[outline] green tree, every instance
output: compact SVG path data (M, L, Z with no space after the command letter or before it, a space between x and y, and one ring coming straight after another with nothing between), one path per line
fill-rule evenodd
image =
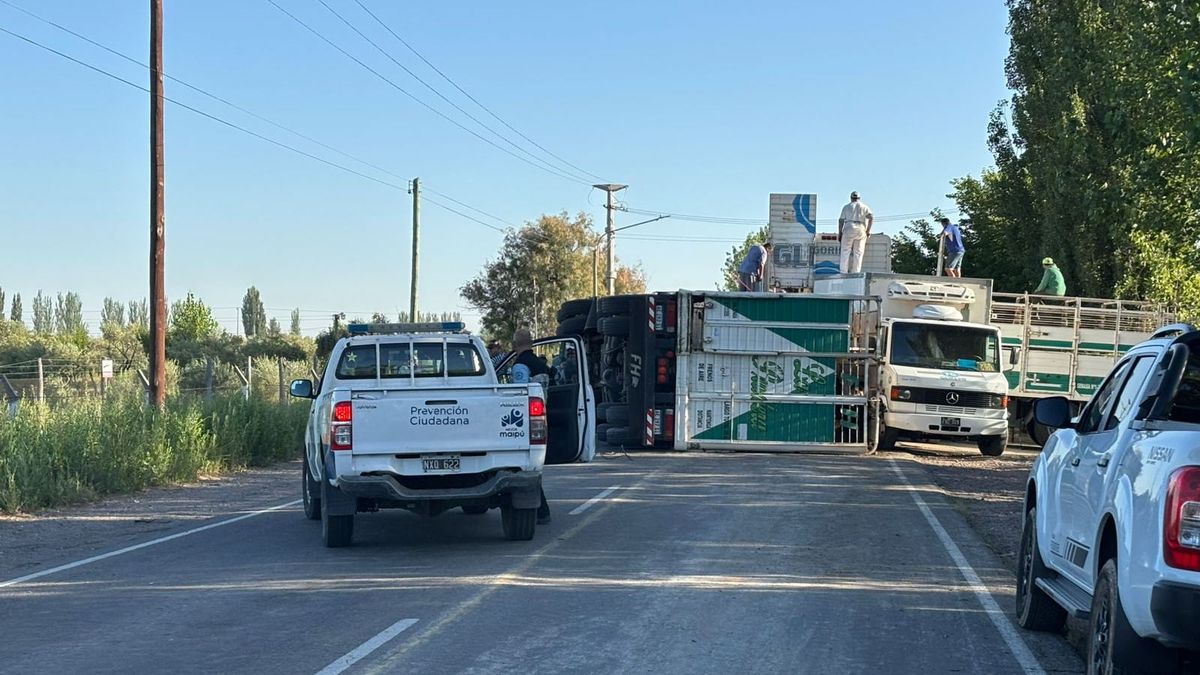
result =
M2 322L4 317L5 298L5 294L2 287L0 290L0 322Z
M36 333L43 334L49 334L53 332L55 323L54 322L53 301L40 290L39 290L33 301L33 328Z
M593 248L598 244L589 215L581 213L572 220L566 212L556 215L544 215L518 229L508 231L497 258L488 262L477 276L461 288L461 294L468 304L482 312L482 326L485 333L495 335L510 335L520 325L529 325L538 333L553 331L556 311L565 300L592 296ZM617 293L639 293L645 290L644 275L639 268L617 267Z
M20 293L14 293L11 306L10 317L10 321L23 323L23 307Z
M139 326L148 330L149 326L149 310L147 301L144 299L139 301L135 300L129 301L127 307L127 324L131 326Z
M87 330L83 322L82 315L82 306L79 294L72 292L64 294L58 293L54 313L57 333L61 335L74 335Z
M299 308L294 308L291 313L290 334L297 337L301 336L302 332L301 323L301 314Z
M893 271L899 273L928 275L934 273L936 268L939 243L938 238L940 227L935 228L929 219L912 220L892 241L892 263Z
M244 332L247 337L251 337L265 333L267 329L267 319L265 309L258 290L252 285L244 295L241 315Z
M107 326L112 326L121 327L125 326L125 305L121 302L117 301L110 297L106 297L103 302L103 306L101 316L101 326L102 330Z
M272 317L269 322L266 334L272 337L279 337L282 333L281 326L276 318Z
M218 324L214 318L211 309L189 291L184 300L177 301L171 305L168 334L168 339L183 341L199 342L216 336L218 331Z
M764 225L757 230L749 233L741 244L732 247L728 253L722 266L722 279L717 280L717 289L728 291L740 291L738 280L738 270L742 262L753 245L764 243L769 239L769 226Z

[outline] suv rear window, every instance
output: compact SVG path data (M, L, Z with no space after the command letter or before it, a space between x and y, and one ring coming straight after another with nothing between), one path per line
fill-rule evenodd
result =
M1189 355L1188 362L1170 411L1169 418L1176 421L1191 423L1200 423L1200 344L1192 342L1189 346Z
M376 359L376 345L354 345L343 351L336 370L336 377L341 380L364 379L375 379L378 372L381 379L411 377L415 368L415 377L460 377L479 376L486 373L483 359L473 344L466 343L418 342L379 343L378 359Z

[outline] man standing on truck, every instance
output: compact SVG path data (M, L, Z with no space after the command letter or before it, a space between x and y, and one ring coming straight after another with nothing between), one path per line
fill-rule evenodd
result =
M511 378L513 383L529 383L535 376L543 375L547 378L551 377L552 373L548 365L532 351L532 333L526 328L519 328L514 333L512 341L513 351L516 357L511 368ZM541 502L537 514L537 524L543 524L550 522L551 516L543 488L541 492Z
M857 190L850 193L850 202L843 207L839 219L838 239L841 247L840 258L840 272L844 274L860 272L867 238L869 237L873 223L873 213L865 203L861 202Z
M949 218L943 217L939 220L943 228L941 236L944 241L946 259L944 266L946 276L961 278L961 265L965 250L961 229L956 225L952 224Z
M738 275L739 291L762 291L761 283L764 277L767 258L774 246L770 241L760 244L755 244L751 246L740 266Z
M1061 271L1057 267L1051 257L1045 257L1042 262L1044 271L1042 279L1038 287L1031 293L1037 295L1042 295L1065 296L1065 281Z

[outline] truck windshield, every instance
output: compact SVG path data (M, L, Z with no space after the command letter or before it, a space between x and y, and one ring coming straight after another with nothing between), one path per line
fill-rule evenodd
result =
M988 372L999 372L999 354L997 333L988 329L918 323L895 323L892 327L892 340L890 360L895 365L954 370Z
M443 342L423 342L411 343L397 343L380 343L378 358L376 360L376 344L357 345L346 348L341 355L336 372L337 379L374 379L378 376L384 378L409 378L415 372L415 377L462 377L483 375L486 371L482 359L474 345L465 343L447 343L443 352Z

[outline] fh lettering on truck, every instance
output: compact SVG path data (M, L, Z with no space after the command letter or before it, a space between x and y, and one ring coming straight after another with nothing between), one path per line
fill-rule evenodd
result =
M468 407L429 407L411 406L410 411L410 424L414 426L466 426L470 424L469 416L470 412Z

